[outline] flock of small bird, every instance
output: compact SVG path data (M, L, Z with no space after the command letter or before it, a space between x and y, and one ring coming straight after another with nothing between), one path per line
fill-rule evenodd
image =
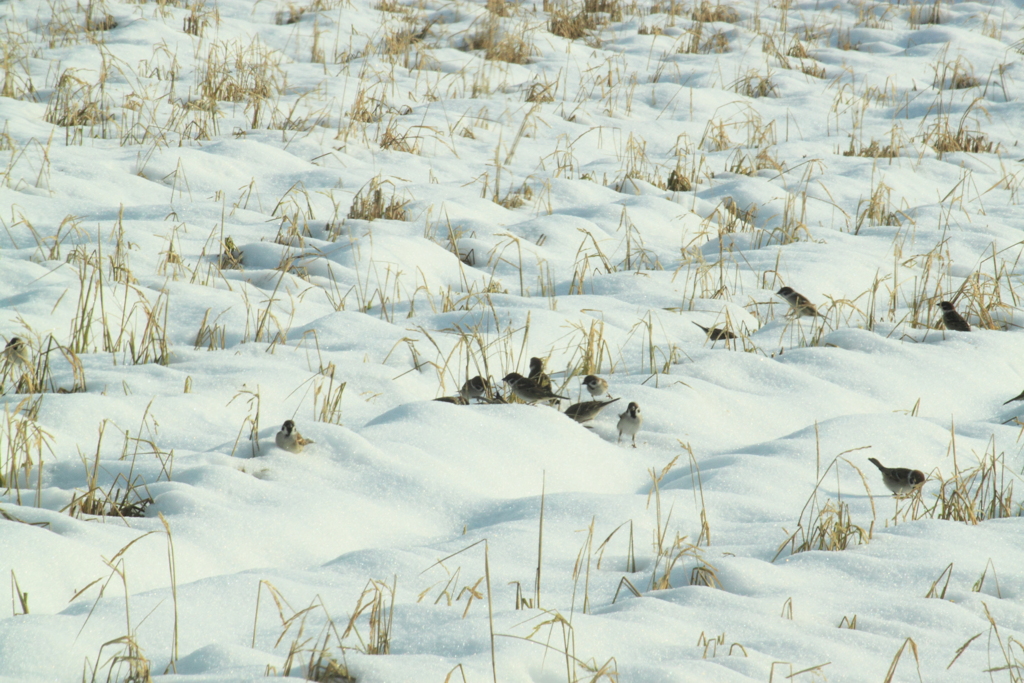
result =
M509 386L512 395L524 402L533 405L541 402L557 406L561 400L572 400L553 392L550 378L544 371L542 359L535 357L530 359L530 373L527 377L515 372L508 373L502 381ZM587 375L582 381L593 400L578 402L567 407L564 414L582 425L591 422L606 408L621 399L610 397L608 381L595 375ZM882 473L884 485L897 496L908 494L921 487L927 478L921 471L904 468L887 468L874 458L868 458ZM492 389L489 382L480 375L465 381L457 396L434 399L467 406L471 401L490 403L507 403L506 399ZM20 337L13 337L7 343L2 353L5 374L12 368L24 370L31 364L29 345ZM617 426L619 444L623 435L631 437L632 447L636 447L636 436L644 422L637 402L630 402L625 411L619 415ZM315 443L300 434L293 420L286 420L274 440L278 447L289 452L301 453L306 445ZM816 307L807 297L785 285L776 293L789 303L792 317L820 316ZM945 329L963 332L971 332L971 325L957 312L952 302L942 301L939 305L942 311ZM713 341L736 339L738 335L726 329L710 328L694 323ZM1005 403L1024 400L1023 392Z
M795 317L820 315L815 305L806 297L788 286L784 286L778 290L777 294L786 300L791 308L791 315ZM942 301L938 304L942 311L944 327L949 330L963 332L971 332L971 326L956 310L954 304L948 301ZM711 329L711 336L713 341L719 338L735 338L735 335L728 337L716 337L712 332L726 332L722 330ZM708 332L708 328L701 328Z
M571 400L571 398L553 393L550 377L544 372L543 360L534 356L530 361L530 375L525 377L516 372L509 372L502 381L509 386L511 394L524 403L533 405L541 402L557 406L561 400ZM608 392L608 381L595 375L587 375L583 380L583 385L594 400L578 402L569 406L563 413L580 424L592 421L606 408L621 399L612 397ZM507 403L506 399L493 390L489 382L480 375L466 381L461 388L458 396L442 397L434 400L468 406L471 400L486 403ZM643 422L640 407L636 402L630 402L625 412L620 414L617 426L620 443L623 435L630 436L634 448L636 447L635 438ZM601 396L607 396L607 400L601 400Z

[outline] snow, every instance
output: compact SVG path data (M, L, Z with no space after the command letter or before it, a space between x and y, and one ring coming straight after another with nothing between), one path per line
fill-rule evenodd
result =
M358 681L739 681L1018 680L1024 669L1024 534L1020 498L1022 402L1006 402L1024 389L1020 301L1024 215L1020 202L1024 14L1012 1L917 4L735 1L738 21L695 22L691 3L600 3L599 26L577 41L550 33L551 6L511 5L496 19L485 2L333 2L298 4L233 2L35 2L1 3L4 82L0 108L0 335L30 343L33 380L0 361L0 575L11 584L11 611L0 618L0 682L108 680L201 683L312 675L310 661L334 661ZM441 403L471 377L527 373L531 356L544 358L557 391L584 401L583 375L601 374L620 401L585 428L548 406ZM465 44L493 24L532 46L527 64L488 60ZM919 497L892 498L868 458L929 475ZM794 551L837 508L849 523L842 549ZM81 507L89 490L97 498L151 499L141 516L102 515ZM618 441L617 417L632 400L643 408L636 450ZM274 435L287 418L313 443L298 455L275 448ZM785 284L808 296L822 316L794 318L776 291ZM938 302L950 300L973 324L971 333L944 331ZM975 520L950 519L956 485L974 498ZM401 209L387 218L348 214L370 201ZM740 339L712 342L695 324L731 328ZM423 39L396 53L387 47L431 22ZM960 131L980 146L962 151L941 146ZM372 603L391 630L379 653ZM846 155L875 143L896 156ZM57 125L61 114L90 115L81 125ZM220 258L230 237L242 268ZM688 190L668 187L673 170L691 182Z

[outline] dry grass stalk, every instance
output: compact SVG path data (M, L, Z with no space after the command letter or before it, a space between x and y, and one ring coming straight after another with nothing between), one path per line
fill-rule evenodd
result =
M537 103L543 103L555 101L555 95L557 91L558 84L557 80L553 82L546 82L536 81L530 84L525 99L526 102Z
M100 681L118 681L122 683L151 683L151 662L143 656L143 652L137 641L133 635L126 635L103 644L98 652L96 665L90 669L90 663L87 657L84 667L82 678L83 682L96 683ZM103 658L104 650L109 648L115 650L115 654L110 655L107 659ZM101 669L107 669L106 677L101 675Z
M599 17L592 13L581 10L573 12L567 8L559 8L552 12L548 22L548 30L553 34L571 40L575 40L586 37L590 33L599 27Z
M522 25L518 26L514 29L502 28L494 14L480 30L466 37L463 49L468 50L482 50L486 60L507 62L513 64L526 64L534 52L534 48L526 27Z
M859 234L861 229L866 225L876 226L880 225L889 226L897 226L902 224L906 216L903 212L893 209L890 199L891 189L880 180L873 190L870 199L859 201L857 219L854 234Z
M908 637L902 644L898 651L896 652L885 677L882 683L891 683L895 680L896 670L902 656L909 645L912 654L914 658L917 669L919 680L921 680L920 663L917 644L913 639Z
M316 379L313 391L314 419L321 422L342 425L342 399L348 382L336 382L335 378L336 366L332 362L325 367L321 367L319 373L320 377Z
M751 69L728 87L738 93L752 98L769 97L778 97L779 94L775 85L772 80L770 71L762 76L756 69Z
M994 440L987 451L979 458L976 466L962 470L954 463L955 468L952 477L940 480L940 487L933 506L921 509L913 518L930 518L976 524L986 520L1020 516L1024 510L1024 504L1014 502L1013 489L1015 481L1018 477L1006 464L1005 453L996 453Z
M932 85L941 91L947 89L952 90L972 88L981 85L980 81L976 78L970 65L960 56L951 62L945 62L940 65L935 65L935 78Z
M253 626L252 647L256 646L258 621L262 594L265 587L273 600L278 612L282 630L274 645L279 646L294 626L296 632L288 649L288 654L281 668L280 674L287 677L293 674L293 668L306 662L301 673L304 680L322 683L355 683L356 679L351 675L345 662L343 640L330 614L319 595L305 609L295 610L275 586L268 581L262 580L259 585ZM321 611L326 619L320 633L312 637L306 635L307 619L317 611ZM266 676L278 675L276 667L267 666ZM335 658L330 652L336 648L341 654L341 661ZM332 637L335 643L331 647Z
M375 580L369 580L359 599L347 626L341 637L343 639L353 632L360 641L363 653L373 655L390 654L391 638L393 624L396 578L390 586L383 582ZM368 611L368 638L364 641L356 626L356 621Z
M239 433L233 446L231 455L233 456L247 426L249 427L248 439L251 447L251 456L256 456L260 451L259 439L260 407L261 398L258 385L255 392L244 387L234 395L227 405L231 404L236 398L245 397L249 410L240 427Z
M244 103L252 128L259 128L273 108L273 103L279 95L284 81L284 73L280 65L282 57L280 53L264 46L258 38L251 42L216 42L211 45L197 73L198 85L201 101L196 105L208 111L217 111L217 102Z
M239 270L243 270L243 262L244 252L236 246L231 236L226 236L221 244L221 250L218 259L218 265L221 269L228 270L232 269Z
M713 22L736 23L740 20L740 15L735 9L729 6L718 3L713 5L707 0L701 0L700 4L695 4L691 13L691 18L696 22Z
M385 183L377 176L369 181L354 197L347 218L370 221L379 219L404 221L406 218L405 207L409 202L397 199L393 188L390 198L385 199L382 188Z
M215 7L212 9L207 9L204 0L193 0L188 7L190 13L183 18L182 29L184 33L197 37L202 37L205 29L211 25L220 26L219 10Z
M221 325L217 324L216 319L210 324L209 317L211 309L207 309L196 336L194 344L194 348L198 350L204 347L211 351L226 349L226 325Z
M89 127L89 136L111 137L113 134L111 108L112 104L109 97L105 96L102 79L97 83L90 83L76 76L78 69L69 68L63 71L47 105L44 120L55 125L70 129ZM68 130L65 135L67 144L81 144L82 130L74 131Z
M873 537L874 519L866 530L852 521L848 504L843 502L840 494L835 502L828 498L823 504L818 501L818 490L825 478L829 473L834 471L838 482L838 464L840 460L851 466L857 472L866 489L867 485L862 471L855 465L843 456L869 447L864 447L847 450L836 456L819 476L813 491L803 508L797 523L797 529L785 540L781 543L772 561L776 560L788 546L791 554L812 550L841 551L854 545L867 544ZM872 511L875 506L872 500Z
M919 28L924 25L937 25L942 23L942 14L940 8L940 0L934 0L933 4L928 4L912 2L908 5L907 21L910 28L915 29Z
M849 148L842 152L843 156L854 156L872 158L895 158L899 156L901 147L898 141L893 141L887 144L881 144L873 138L867 146L858 143L852 135Z
M117 517L122 519L145 516L146 509L153 501L144 479L139 475L134 475L134 466L139 456L156 456L162 463L162 472L170 482L170 469L174 452L168 453L159 448L153 440L141 438L141 434L146 425L150 406L146 407L138 437L132 437L129 431L124 432L119 461L131 460L131 467L127 474L118 473L105 491L99 484L100 472L100 460L105 429L109 421L105 419L100 425L97 443L91 466L86 457L80 453L86 472L86 490L80 494L75 494L69 504L63 508L70 516L80 518L84 515Z
M410 63L409 58L411 50L414 46L424 40L429 34L431 27L436 23L437 19L430 20L422 26L418 26L415 19L412 15L404 15L400 27L393 29L387 25L384 29L384 36L380 43L379 53L393 63L399 55L405 57L404 65L408 67Z
M12 410L10 404L5 404L3 430L0 434L0 485L6 493L14 492L14 499L18 506L22 504L21 489L30 487L33 470L36 470L37 492L42 479L44 449L54 455L51 446L53 439L52 435L37 424L35 420L41 400L26 396ZM37 493L37 505L41 502Z

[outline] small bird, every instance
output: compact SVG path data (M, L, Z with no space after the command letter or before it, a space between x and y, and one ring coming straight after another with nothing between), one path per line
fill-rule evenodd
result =
M617 443L621 443L621 438L623 434L631 436L633 447L636 448L635 437L641 427L643 420L639 406L636 402L631 402L624 413L620 414L617 426L619 436Z
M811 303L809 299L786 285L778 290L777 294L785 299L791 305L791 314L797 317L806 316L818 316L819 314L815 306Z
M297 430L294 421L290 420L286 420L281 429L276 435L275 440L276 445L280 448L295 453L301 453L305 446L316 443L303 437Z
M538 384L535 380L524 377L518 373L512 372L504 377L503 381L509 385L514 395L524 402L532 404L541 401L556 399L570 400L566 397L554 394L549 387L544 387Z
M1004 403L1003 405L1016 401L1024 400L1024 392L1021 392L1021 393L1005 402Z
M592 397L596 397L607 394L608 390L608 382L603 378L593 375L589 375L584 378L583 383ZM611 398L610 394L607 395Z
M967 321L957 312L953 304L947 301L942 301L939 305L943 312L943 322L944 326L947 330L967 332L971 331L971 327Z
M720 328L711 328L705 327L696 322L692 322L705 332L708 337L713 341L737 339L739 336L728 330Z
M243 252L236 246L231 236L226 236L222 243L222 249L219 260L220 269L242 269L242 264Z
M13 337L7 343L5 348L2 353L5 359L13 366L27 366L30 364L29 347L25 341L18 337Z
M489 387L487 381L478 375L466 381L460 390L460 396L468 402L471 399L485 399L487 395Z
M601 411L613 403L621 399L613 398L607 401L590 401L577 403L570 406L565 410L565 414L581 424L591 421L597 417Z
M925 483L926 477L922 471L905 468L890 468L883 466L876 458L869 458L869 461L879 469L883 477L883 484L896 496L909 493Z
M433 399L433 401L444 402L453 404L458 405L469 405L469 401L460 395L458 396L444 396Z
M537 357L532 357L530 360L530 370L528 378L538 383L541 387L550 388L551 384L550 377L544 373L544 364L543 360Z

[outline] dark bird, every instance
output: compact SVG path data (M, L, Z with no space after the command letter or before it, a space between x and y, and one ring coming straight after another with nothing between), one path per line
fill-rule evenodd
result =
M549 387L543 387L536 381L532 379L524 377L518 373L512 372L504 377L503 381L509 385L514 395L524 402L532 404L537 402L558 399L569 400L568 397L560 396L553 393Z
M711 328L705 327L696 322L692 322L697 326L704 331L707 336L713 341L724 340L729 340L738 338L738 336L732 332L728 330L720 328Z
M636 402L631 402L624 413L620 414L617 426L619 436L617 442L621 442L622 435L625 434L632 437L632 445L636 449L635 437L641 427L643 420L639 406Z
M884 486L896 495L908 494L925 483L926 477L922 471L905 468L890 468L883 466L876 458L869 458L869 461L877 467L882 474Z
M466 381L460 390L460 396L467 402L471 399L485 399L489 390L488 382L479 375Z
M565 410L565 414L581 424L591 421L597 417L601 411L613 403L619 400L619 398L614 398L607 401L590 401L577 403L570 406Z
M530 371L527 379L533 380L543 387L550 388L551 384L550 377L544 373L544 364L543 360L537 357L532 357L530 360Z
M947 301L942 301L939 305L943 312L943 325L947 330L967 332L971 331L971 327L967 321L957 312L953 304Z
M592 397L597 397L608 393L608 382L603 378L593 375L589 375L584 378L583 383Z
M785 299L791 305L791 314L797 317L806 316L818 316L819 314L814 304L806 297L786 285L778 290L777 294Z
M290 420L286 420L281 429L276 435L275 440L276 445L280 448L295 453L300 453L306 445L314 444L314 442L303 437L296 428L294 421Z
M456 405L467 405L469 404L468 400L459 395L460 396L446 396L440 397L433 399L433 401L444 402Z
M1021 392L1021 393L1005 402L1004 402L1003 406L1011 402L1017 401L1024 400L1024 392Z

